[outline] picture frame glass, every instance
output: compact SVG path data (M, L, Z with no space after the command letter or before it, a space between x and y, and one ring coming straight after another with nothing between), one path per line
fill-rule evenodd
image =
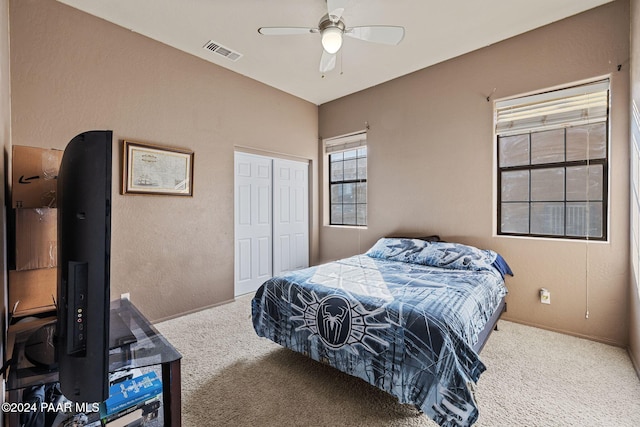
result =
M125 141L125 180L124 193L143 193L177 195L192 195L192 171L193 151L142 144Z

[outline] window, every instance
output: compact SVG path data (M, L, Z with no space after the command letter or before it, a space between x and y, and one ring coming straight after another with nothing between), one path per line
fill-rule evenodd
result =
M640 295L640 110L634 99L632 100L631 117L631 168L630 172L631 204L630 233L631 231L631 259L632 273Z
M325 141L326 151L328 155L329 168L328 172L329 188L329 205L330 225L367 226L367 157L366 134L360 133L353 135Z
M498 234L580 239L607 240L608 140L608 103L609 81L598 82L520 98L496 102L497 168L498 201L497 206Z

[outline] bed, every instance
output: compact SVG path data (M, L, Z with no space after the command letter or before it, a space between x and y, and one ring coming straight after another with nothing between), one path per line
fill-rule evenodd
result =
M382 238L366 253L313 267L285 273L266 281L258 290L252 300L252 320L256 334L348 374L358 377L396 397L401 403L412 404L442 426L462 426L474 424L479 414L472 390L485 368L478 354L505 307L504 298L507 293L504 276L513 274L504 259L495 252L457 243L405 238Z

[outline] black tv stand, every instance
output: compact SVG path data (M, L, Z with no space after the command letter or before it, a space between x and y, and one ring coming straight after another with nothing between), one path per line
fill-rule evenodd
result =
M181 377L180 367L181 355L153 326L129 300L113 300L110 306L111 316L117 316L124 324L125 337L113 335L111 340L119 345L109 351L109 373L132 368L145 368L160 364L163 387L163 417L165 426L181 427ZM43 340L33 334L55 329L56 317L50 317L10 326L8 332L7 347L7 357L12 359L6 378L7 402L20 402L23 389L32 385L54 383L58 381L58 371L44 360L30 360L34 355L27 356L28 352L37 353L26 349L30 338L32 343ZM19 425L19 413L8 413L5 425L11 426Z

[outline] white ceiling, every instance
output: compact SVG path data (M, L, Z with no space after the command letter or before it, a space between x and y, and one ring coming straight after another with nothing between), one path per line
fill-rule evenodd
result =
M318 34L287 36L265 36L258 34L257 29L262 26L317 27L320 19L326 12L326 0L57 0L86 12L271 86L318 105L387 81L609 2L614 0L348 0L342 19L347 27L367 25L400 25L406 28L405 39L397 46L382 45L346 38L337 58L337 68L323 76L318 70L322 50ZM235 62L202 48L210 39L244 56Z

